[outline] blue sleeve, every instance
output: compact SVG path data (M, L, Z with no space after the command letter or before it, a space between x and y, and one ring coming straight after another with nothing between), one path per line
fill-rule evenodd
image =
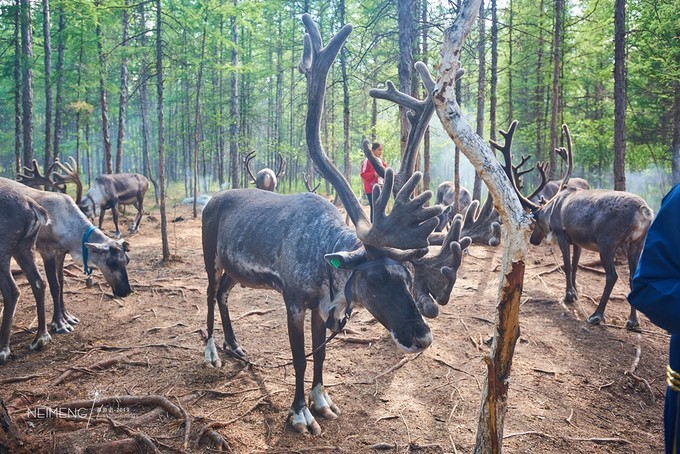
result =
M632 290L628 298L631 305L645 314L656 325L672 333L680 333L680 185L676 185L664 198L659 211L648 233L640 260L632 282Z

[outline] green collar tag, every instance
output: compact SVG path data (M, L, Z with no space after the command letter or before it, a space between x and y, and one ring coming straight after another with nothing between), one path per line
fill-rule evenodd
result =
M336 258L332 258L330 261L330 263L333 267L337 269L341 266L341 261Z

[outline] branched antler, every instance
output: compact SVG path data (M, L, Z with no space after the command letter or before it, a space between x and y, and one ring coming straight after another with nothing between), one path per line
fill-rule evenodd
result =
M250 167L250 162L254 159L256 155L256 151L254 150L246 154L243 161L246 169L251 179L250 183L255 185L256 181L256 178L252 171Z
M279 162L278 164L278 168L276 172L276 178L278 178L284 175L285 175L286 165L286 161L282 154L279 152L277 156Z
M69 162L62 163L59 159L55 159L55 164L63 173L59 173L55 172L53 175L56 182L61 185L65 185L68 183L74 183L76 186L76 204L80 204L82 198L83 186L79 174L78 164L73 157L69 157Z
M53 170L56 164L55 162L48 168L44 175L40 171L37 160L33 159L32 162L32 168L24 166L24 173L18 173L16 177L17 181L34 188L40 189L41 186L53 188L63 192L65 187L54 181L53 176Z
M303 172L302 174L304 182L308 192L312 193L316 193L321 184L321 182L317 183L317 185L312 188L313 177Z

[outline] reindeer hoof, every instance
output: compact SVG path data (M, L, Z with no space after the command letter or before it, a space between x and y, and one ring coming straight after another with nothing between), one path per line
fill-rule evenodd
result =
M6 347L1 350L0 351L0 365L4 364L10 358L11 354L9 347Z
M577 297L575 293L567 293L563 299L564 303L571 304L577 299Z
M75 324L79 323L79 319L68 312L64 311L64 318L66 322L71 325L75 325Z
M207 342L206 346L204 350L204 355L203 366L207 368L211 368L213 367L218 368L222 368L222 363L220 359L215 345L214 338L210 338Z
M593 314L593 315L589 317L586 321L590 324L599 324L604 322L605 320L604 316L599 314Z
M639 320L631 320L629 319L626 323L626 329L633 331L640 332L640 325L638 321Z
M223 344L223 348L225 351L229 351L234 354L234 355L243 359L246 359L247 354L246 350L241 347L238 343L238 342L234 340L235 341L231 344L230 344L225 340Z
M308 407L304 405L297 413L291 408L290 412L291 420L291 424L296 431L303 434L311 433L313 435L319 435L321 432L321 428L312 415Z
M118 239L122 238L122 233L120 232L115 232L114 235L114 239Z
M47 332L37 336L34 341L30 344L29 345L29 349L33 351L36 351L41 349L51 341L51 337L49 333Z
M327 419L337 419L341 413L338 407L332 401L325 390L322 384L318 384L309 394L309 404L317 414Z
M63 334L71 332L75 331L74 330L74 329L66 320L62 318L61 320L53 320L50 326L56 333Z

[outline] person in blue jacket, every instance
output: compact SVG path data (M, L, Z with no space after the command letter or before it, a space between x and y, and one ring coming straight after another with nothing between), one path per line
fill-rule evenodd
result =
M667 368L667 388L664 415L666 453L680 453L679 429L680 422L678 417L680 401L678 394L680 390L680 183L664 197L659 211L649 230L638 266L632 281L632 290L628 297L630 304L643 313L655 324L671 333L669 360Z

